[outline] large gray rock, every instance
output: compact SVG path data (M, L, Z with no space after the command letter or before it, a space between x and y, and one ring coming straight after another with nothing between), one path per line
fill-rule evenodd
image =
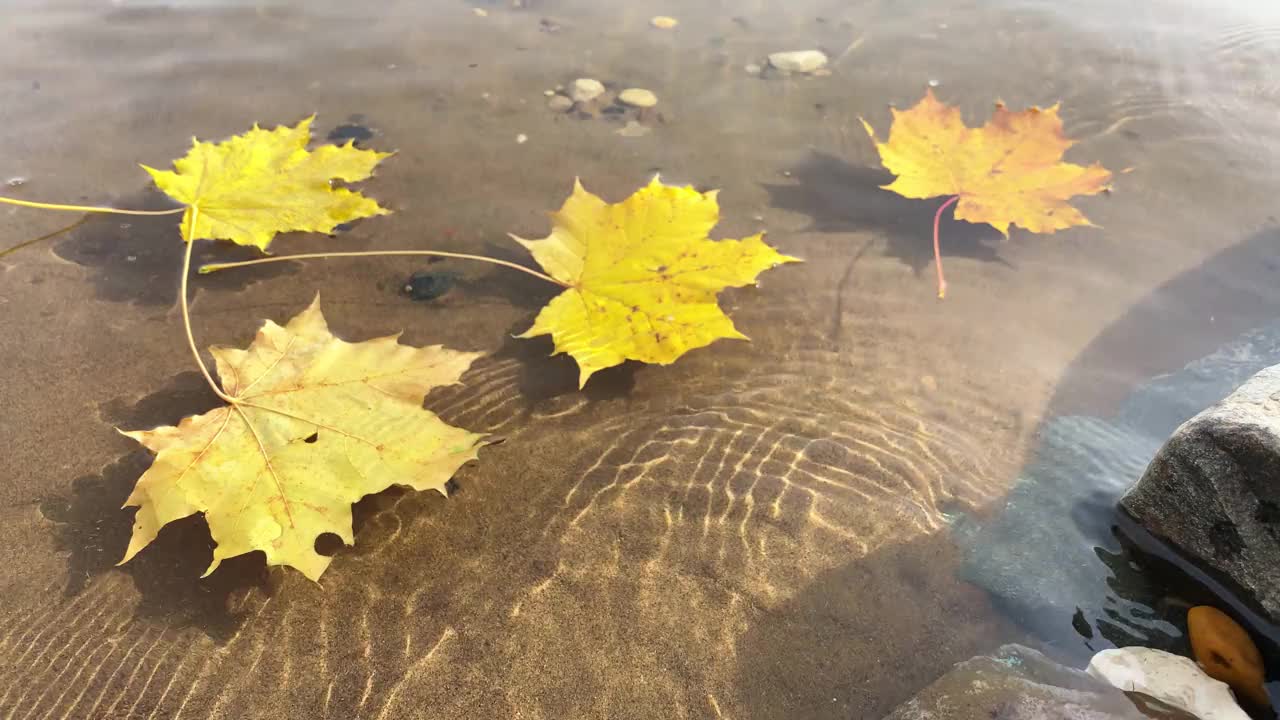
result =
M1280 621L1280 364L1261 371L1223 401L1182 424L1163 446L1140 480L1120 501L1121 507L1151 533L1166 541L1190 558L1224 576L1256 600L1274 623Z
M1039 652L1019 645L1004 645L991 656L980 656L958 664L952 670L893 711L885 720L1031 720L1147 720L1124 693L1080 671L1055 663Z
M1002 512L984 523L960 517L953 528L955 540L965 552L960 575L991 592L999 604L1011 615L1046 640L1066 650L1088 646L1091 652L1113 644L1171 645L1180 633L1140 601L1160 594L1159 588L1147 588L1145 577L1130 570L1111 534L1115 504L1142 474L1163 443L1179 425L1228 395L1261 370L1280 361L1280 322L1246 332L1207 356L1174 373L1153 378L1134 390L1114 417L1062 416L1049 420L1041 431L1041 443L1008 496Z

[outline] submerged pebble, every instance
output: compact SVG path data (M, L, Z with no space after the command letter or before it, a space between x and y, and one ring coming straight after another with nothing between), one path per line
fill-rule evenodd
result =
M368 141L374 137L374 132L366 126L356 123L345 123L334 128L327 136L327 140L336 144L343 144L349 141L359 146L361 142Z
M405 283L402 289L405 295L416 301L429 301L441 297L454 287L459 277L458 273L447 271L425 271L413 274Z
M779 70L798 73L811 73L825 66L829 62L826 54L818 50L803 50L799 51L777 52L768 56L769 64Z
M638 88L629 88L622 91L618 96L619 102L633 107L642 108L647 108L655 106L658 102L657 96L652 92L646 89Z
M640 137L650 133L651 129L635 120L628 120L624 127L618 130L616 134L626 137Z
M574 104L573 100L566 96L558 94L553 94L548 101L548 108L556 112L566 112L572 108Z
M653 27L660 29L672 29L678 25L678 20L668 16L654 16L650 22Z
M600 81L589 78L580 78L573 81L571 85L569 94L573 101L581 103L588 103L596 99L605 92L605 87Z

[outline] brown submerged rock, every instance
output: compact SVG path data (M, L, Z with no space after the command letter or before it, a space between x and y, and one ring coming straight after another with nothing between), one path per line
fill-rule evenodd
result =
M1195 658L1209 676L1226 683L1243 699L1259 707L1270 707L1270 702L1264 687L1265 672L1261 654L1246 630L1225 613L1211 606L1197 606L1188 611L1188 624L1190 640Z

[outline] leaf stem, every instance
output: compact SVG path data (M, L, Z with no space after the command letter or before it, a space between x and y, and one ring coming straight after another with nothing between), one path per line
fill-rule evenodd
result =
M158 216L178 214L184 212L188 208L184 206L168 210L151 211L122 209L99 206L88 206L35 202L0 196L0 203L33 208L72 212L103 213L142 216Z
M192 239L186 240L187 246L184 253L180 283L180 300L181 310L187 341L196 363L209 386L218 397L234 406L238 403L237 399L225 393L214 380L208 368L202 358L194 338L190 317L188 299L188 281L194 244L194 232L198 215L198 207L192 205L185 236Z
M961 196L957 195L949 198L940 206L935 214L933 229L933 238L938 284L938 299L944 299L947 286L943 272L939 241L939 227L942 215L945 210L959 200Z
M568 287L566 284L550 276L515 263L485 256L441 251L417 250L403 250L399 251L376 251L312 253L276 256L236 262L204 264L199 269L199 273L205 274L233 268L287 261L336 257L408 256L432 256L479 261L514 269L563 287Z

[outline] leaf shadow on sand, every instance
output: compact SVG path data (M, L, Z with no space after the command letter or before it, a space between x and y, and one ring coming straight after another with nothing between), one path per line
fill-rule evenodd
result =
M140 596L137 614L176 626L195 626L219 643L230 641L254 603L247 602L254 591L272 597L288 573L295 572L287 568L268 568L260 551L226 559L210 577L199 578L211 561L214 542L200 513L166 525L152 543L127 563L117 568L132 535L133 509L120 509L138 480L153 462L152 454L139 446L96 474L74 479L70 497L47 497L39 503L39 512L53 524L57 546L69 556L65 595L74 596L84 591L95 577L112 570L128 574ZM99 407L104 421L125 430L175 424L183 417L202 413L223 404L209 389L199 373L192 371L176 375L163 389L136 401L117 399ZM366 497L353 505L353 525L358 538L362 527L396 502L407 490L395 488ZM326 554L353 552L334 537L321 536L317 540L317 551ZM362 541L361 551L377 550Z
M58 257L87 268L96 297L102 300L148 306L168 307L176 303L184 247L179 234L181 215L149 216L91 215L56 242L51 250ZM202 263L246 260L261 256L257 249L220 242L199 242L193 253L191 282L197 289L240 290L260 281L297 272L295 264L274 264L203 276L196 275L196 270ZM113 203L118 207L141 210L163 210L175 207L174 203L152 185L142 190L119 198Z
M240 623L232 608L251 587L271 592L269 575L260 553L227 559L210 578L198 578L212 559L213 543L202 517L195 515L167 525L150 546L118 570L130 576L141 598L138 607L139 615L160 619L174 625L195 624L216 640L228 641ZM69 554L66 594L71 597L85 590L94 577L112 570L125 553L132 531L133 509L120 509L137 481L153 460L151 453L139 447L104 468L103 472L74 479L70 497L47 497L38 504L41 514L52 523L59 548ZM108 402L99 409L104 421L125 429L146 428L175 423L181 418L206 411L221 404L197 372L185 372L172 379L165 388L132 404L121 399Z
M403 287L405 280L416 271L458 272L455 286L439 298L420 302L424 313L442 313L445 319L470 304L495 303L528 310L527 316L507 329L501 347L478 362L471 370L483 372L484 364L514 360L519 368L515 382L526 413L533 410L539 403L563 396L582 393L588 401L612 400L630 395L635 383L635 373L645 366L642 362L630 361L595 373L585 388L578 388L579 369L576 362L567 354L554 354L554 345L549 335L527 338L516 337L532 327L539 311L565 289L529 275L501 268L474 274L474 265L429 259L409 269L394 281L384 280L379 283L380 289L394 292L404 298ZM519 249L491 243L482 250L483 255L534 267L528 255ZM464 376L461 387L451 391L457 395L473 392ZM467 425L465 418L445 418L454 424Z
M837 233L869 231L886 237L886 254L905 263L918 273L933 264L932 231L933 214L944 199L916 200L904 198L881 187L893 181L893 176L882 169L855 166L831 154L814 151L790 171L793 184L764 184L772 207L809 216L812 221L806 232ZM954 220L948 210L940 226L942 257L958 257L1012 266L998 252L1003 237L991 226Z

